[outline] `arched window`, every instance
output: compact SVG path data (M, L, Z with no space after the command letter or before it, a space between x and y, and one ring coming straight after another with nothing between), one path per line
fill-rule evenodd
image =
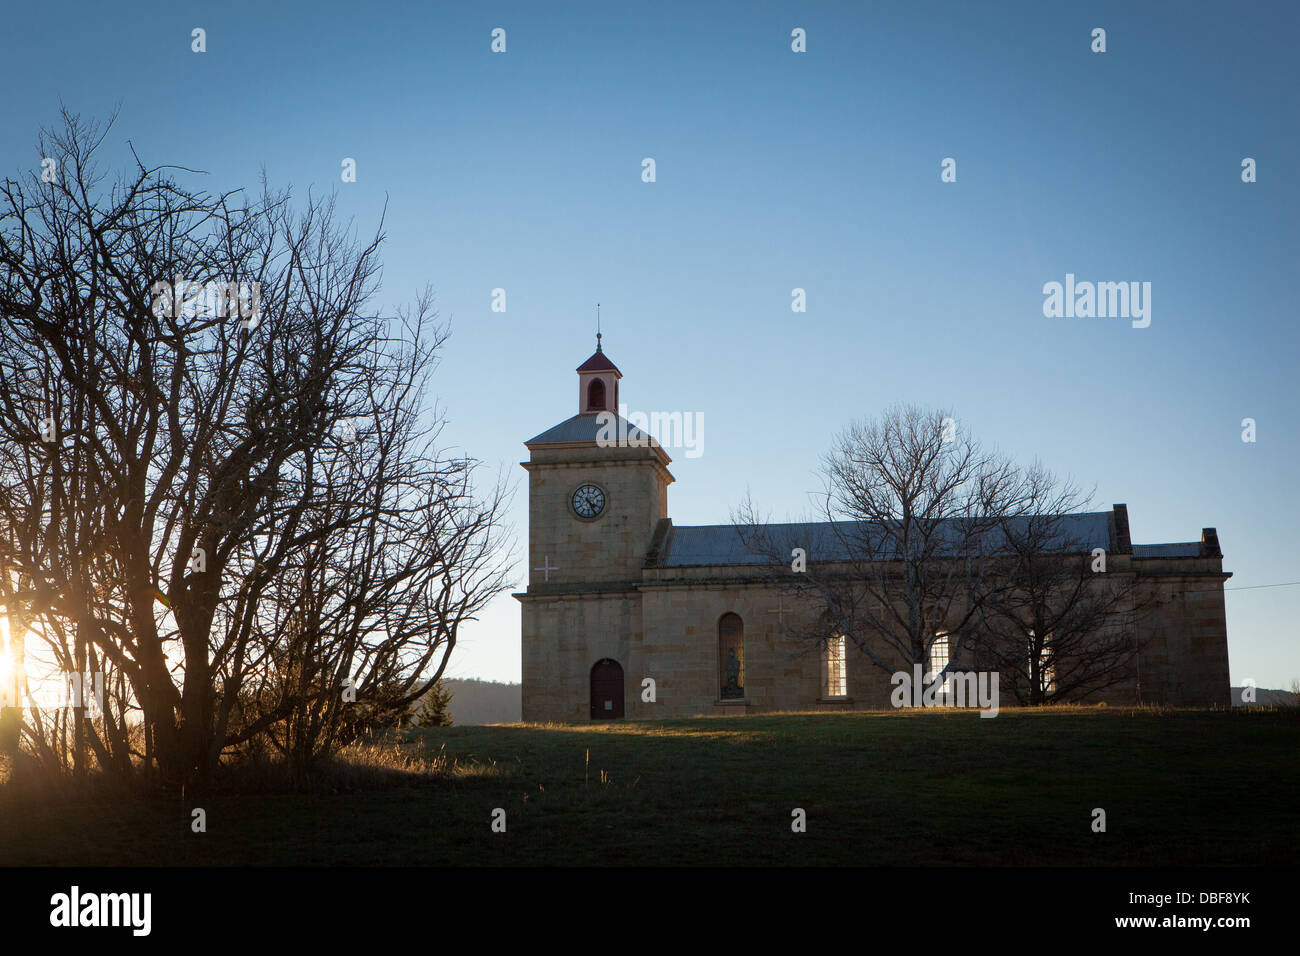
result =
M1043 642L1040 649L1034 632L1031 628L1028 632L1028 652L1030 660L1029 671L1031 678L1033 673L1032 662L1033 657L1037 652L1039 667L1039 690L1048 695L1054 693L1056 689L1055 658L1053 651L1050 633Z
M741 618L732 612L723 615L719 622L719 643L720 695L721 699L743 699L745 674L744 669L744 651L743 624Z
M827 638L823 654L823 697L830 698L847 696L846 645L845 635L841 634L833 634Z
M950 660L950 645L948 632L938 632L930 647L926 678L928 682L947 668ZM947 694L949 690L950 675L946 675L939 693Z
M587 405L589 411L606 410L606 392L605 385L602 379L596 377L588 384L588 398Z

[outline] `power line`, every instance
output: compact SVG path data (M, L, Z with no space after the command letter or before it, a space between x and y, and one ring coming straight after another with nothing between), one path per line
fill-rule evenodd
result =
M1300 581L1289 582L1274 584L1253 586L1233 587L1226 587L1222 590L1228 591L1243 590L1266 588L1283 587L1300 585Z

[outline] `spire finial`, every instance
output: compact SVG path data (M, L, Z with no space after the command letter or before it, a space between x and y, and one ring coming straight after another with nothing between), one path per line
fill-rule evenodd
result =
M601 334L600 313L600 302L596 304L597 311L597 322L598 326L597 337L597 347L596 351L599 353L602 352L601 340L602 336Z

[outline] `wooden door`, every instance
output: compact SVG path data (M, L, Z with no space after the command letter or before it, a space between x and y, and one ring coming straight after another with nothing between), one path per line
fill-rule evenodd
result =
M613 659L602 659L592 667L590 681L590 715L592 720L605 720L624 718L624 673L622 667Z

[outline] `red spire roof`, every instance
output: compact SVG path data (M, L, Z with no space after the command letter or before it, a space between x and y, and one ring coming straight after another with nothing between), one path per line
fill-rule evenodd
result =
M597 351L581 365L575 370L580 373L585 372L613 371L621 375L621 373L615 365L608 358L598 346Z

